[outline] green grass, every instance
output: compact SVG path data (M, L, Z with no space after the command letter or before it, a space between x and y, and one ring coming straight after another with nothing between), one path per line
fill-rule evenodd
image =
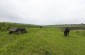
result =
M0 55L85 55L85 31L83 30L74 30L70 32L70 36L66 37L63 36L63 31L59 30L61 29L55 28L40 28L42 29L38 28L30 28L29 30L28 28L28 33L24 34L13 34L9 35L7 31L3 31L1 32L0 30Z

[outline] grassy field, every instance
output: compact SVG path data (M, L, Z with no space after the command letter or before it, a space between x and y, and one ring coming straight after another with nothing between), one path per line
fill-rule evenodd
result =
M8 31L0 31L0 55L85 55L85 30L73 30L70 32L70 36L66 37L63 36L63 31L61 29L55 28L40 28L42 29L38 28L30 28L29 30L28 28L28 33L24 34L8 34Z

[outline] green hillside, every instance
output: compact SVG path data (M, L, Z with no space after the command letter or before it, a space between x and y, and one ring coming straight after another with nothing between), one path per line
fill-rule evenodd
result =
M83 30L71 30L70 35L71 36L65 37L63 35L63 31L61 29L55 28L28 28L27 31L28 29L28 33L24 34L26 33L22 34L8 34L8 31L0 31L0 55L85 55L85 31Z

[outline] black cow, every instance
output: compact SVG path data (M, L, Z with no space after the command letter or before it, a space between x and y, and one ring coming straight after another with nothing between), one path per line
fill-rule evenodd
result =
M39 27L42 28L42 26Z
M64 31L64 36L69 36L70 28L66 27Z
M15 33L18 34L22 33L26 33L26 29L24 28L12 28L9 30L9 34Z

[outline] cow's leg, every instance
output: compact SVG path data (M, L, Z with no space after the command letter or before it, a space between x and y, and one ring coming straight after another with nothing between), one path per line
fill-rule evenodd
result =
M19 34L22 32L19 30L18 33Z
M14 31L10 31L9 34L12 34L13 32Z
M65 31L64 34L65 37L67 35Z
M67 32L65 34L67 37Z
M69 33L68 31L68 35L69 37Z

